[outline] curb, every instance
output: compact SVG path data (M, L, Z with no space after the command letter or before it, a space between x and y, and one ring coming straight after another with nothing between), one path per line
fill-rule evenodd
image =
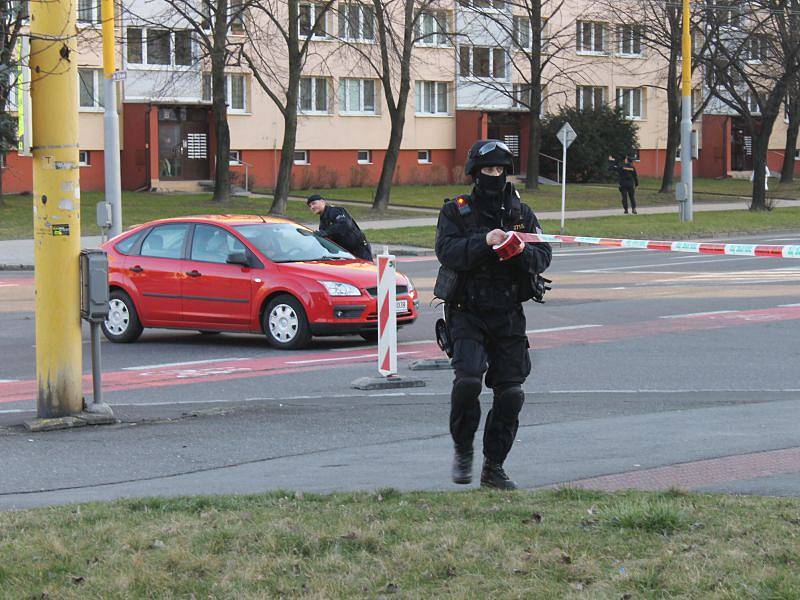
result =
M34 271L34 265L18 264L0 264L0 271Z

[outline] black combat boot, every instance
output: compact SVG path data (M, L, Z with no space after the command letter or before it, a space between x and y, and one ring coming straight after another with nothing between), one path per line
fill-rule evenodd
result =
M481 477L481 486L486 487L509 491L517 489L516 483L510 479L504 470L502 464L491 461L485 457Z
M472 479L473 449L460 449L456 446L453 460L452 469L452 478L454 483L459 484L467 484L471 483Z

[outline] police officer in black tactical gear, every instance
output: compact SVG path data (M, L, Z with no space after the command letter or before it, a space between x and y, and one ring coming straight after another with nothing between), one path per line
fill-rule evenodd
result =
M543 280L539 275L549 266L552 254L550 244L520 244L519 253L502 262L492 247L504 241L510 231L541 233L537 219L531 208L520 202L519 194L506 177L513 169L513 155L505 144L496 140L480 140L469 151L464 171L474 179L472 193L445 202L438 219L435 249L441 265L433 294L444 301L455 376L451 396L450 430L455 446L452 476L454 483L466 484L472 481L473 440L480 422L481 411L479 399L483 377L494 394L493 405L486 418L483 441L484 462L481 477L481 486L509 490L516 488L503 469L503 463L513 444L518 427L518 416L524 401L523 384L531 369L525 316L521 302L534 298L541 300L541 289L537 295L537 284Z
M639 184L637 172L630 156L626 156L621 165L615 164L611 168L617 172L619 180L619 189L621 196L621 200L624 210L624 214L628 214L628 200L629 198L632 213L637 215L635 195L635 191Z
M328 205L325 199L320 194L313 194L307 198L307 205L312 212L320 216L320 221L318 233L334 242L357 257L369 261L373 260L370 246L366 238L356 222L344 208Z

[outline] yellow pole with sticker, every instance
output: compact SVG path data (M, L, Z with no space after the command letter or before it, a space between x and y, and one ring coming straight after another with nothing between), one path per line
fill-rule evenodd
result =
M76 3L69 0L52 0L47 2L31 2L31 69L34 248L36 301L35 306L37 397L37 413L40 418L59 417L82 411L83 405L81 380L82 372L82 347L79 276L80 232L80 211L77 86Z

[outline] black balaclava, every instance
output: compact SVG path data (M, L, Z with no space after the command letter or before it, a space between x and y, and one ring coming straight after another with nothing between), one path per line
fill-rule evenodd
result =
M479 170L476 172L474 177L475 185L479 191L489 196L496 196L504 189L506 182L506 172L504 168L502 175L496 176L491 176L483 173Z

